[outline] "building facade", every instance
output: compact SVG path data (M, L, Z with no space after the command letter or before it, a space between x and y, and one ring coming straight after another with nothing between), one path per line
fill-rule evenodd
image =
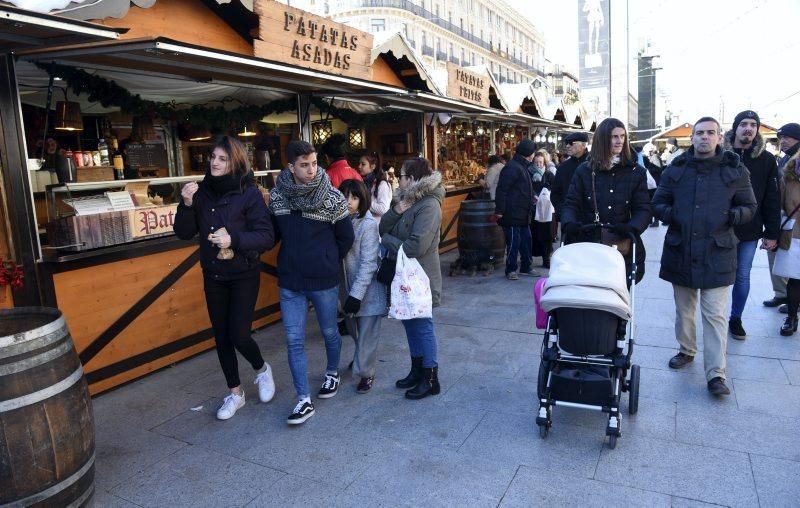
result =
M279 0L294 7L324 16L374 34L401 32L421 55L426 66L433 70L444 68L449 61L461 66L485 65L500 83L521 83L547 77L543 35L531 23L501 0Z

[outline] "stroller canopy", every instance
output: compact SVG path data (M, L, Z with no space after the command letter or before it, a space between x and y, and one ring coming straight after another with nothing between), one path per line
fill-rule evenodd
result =
M585 242L566 245L556 250L551 259L550 273L540 301L541 307L548 312L563 307L601 310L611 313L625 320L630 320L632 316L630 293L626 285L626 271L624 258L616 249L602 244Z

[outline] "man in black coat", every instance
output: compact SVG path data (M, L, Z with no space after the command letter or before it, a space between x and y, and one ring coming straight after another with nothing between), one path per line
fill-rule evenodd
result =
M586 133L579 132L570 134L566 137L564 141L567 153L570 157L560 164L557 168L551 191L551 201L559 218L571 181L577 167L587 159L589 155L587 149L588 137Z
M785 154L778 162L778 178L779 186L782 186L783 178L783 170L786 164L797 152L800 148L800 124L794 123L788 123L778 129L777 134L781 151ZM770 300L763 301L763 305L769 307L779 307L780 312L787 313L787 280L781 276L771 275L771 279L774 295ZM776 251L772 250L768 252L768 258L770 273L772 273Z
M699 292L703 320L704 364L709 391L715 395L726 395L730 393L725 381L727 330L725 315L729 288L735 281L737 256L736 249L737 240L733 227L751 222L757 208L757 204L746 168L735 153L724 151L718 146L720 139L720 123L711 117L702 117L693 127L692 148L676 158L664 171L653 201L654 215L668 226L662 253L660 277L673 284L676 307L676 337L681 349L669 362L669 368L681 368L693 360L697 350L695 314Z
M518 264L517 257L520 257L519 268L522 273L534 276L539 276L531 267L532 263L532 239L530 229L534 196L531 176L527 169L533 158L535 150L535 143L529 139L523 139L518 145L515 155L501 170L495 196L495 214L499 224L503 227L506 243L506 277L510 280L518 280Z
M753 220L746 224L736 226L734 230L739 242L737 246L737 266L736 279L733 286L729 330L734 339L742 340L747 337L741 319L750 288L750 274L759 239L763 238L761 248L769 251L776 248L780 225L780 193L777 174L777 164L774 156L765 150L766 144L759 131L760 120L756 112L747 110L736 115L732 128L725 136L725 149L735 152L750 172L750 179L757 202L757 207Z

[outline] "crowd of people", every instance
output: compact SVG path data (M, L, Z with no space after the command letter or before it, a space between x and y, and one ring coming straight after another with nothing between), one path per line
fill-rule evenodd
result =
M758 248L768 251L774 297L762 303L788 313L779 334L787 336L797 332L800 301L800 224L794 219L800 209L800 125L791 122L777 131L783 156L779 161L765 149L758 114L748 110L736 115L732 129L723 135L719 121L707 116L694 123L690 146L684 150L672 139L662 155L649 143L638 154L631 146L625 124L611 117L598 124L590 147L587 133L572 133L564 139L568 157L556 167L550 154L523 138L512 155L489 157L484 182L506 241L505 277L513 281L521 275L539 276L532 259L539 256L547 269L559 227L563 242L600 242L617 248L627 263L629 286L645 277L645 254L641 236L649 226L667 225L659 276L673 285L678 352L668 363L675 370L693 361L697 353L695 314L699 300L703 323L704 363L708 390L715 395L727 395L725 358L728 333L737 340L747 338L741 316L749 294L752 262ZM424 157L413 157L402 163L396 181L375 153L361 156L355 169L349 166L344 137L332 136L320 151L328 170L319 167L316 147L304 141L291 141L286 148L287 163L269 193L259 191L241 142L225 136L215 144L204 180L184 185L173 230L182 239L198 238L208 312L215 335L217 355L229 390L216 416L228 420L245 404L236 351L253 367L260 401L269 402L276 392L273 375L250 331L260 284L260 254L278 245L278 284L289 366L297 400L286 422L300 425L315 414L305 343L309 304L313 305L325 346L326 367L316 398L335 397L341 386L340 360L343 333L355 340L355 354L348 367L358 381L356 392L369 393L375 379L381 324L390 304L389 293L399 252L417 260L428 279L432 306L440 304L442 280L438 251L444 189L441 176ZM403 320L410 355L410 373L395 383L412 400L439 394L437 336L432 317Z

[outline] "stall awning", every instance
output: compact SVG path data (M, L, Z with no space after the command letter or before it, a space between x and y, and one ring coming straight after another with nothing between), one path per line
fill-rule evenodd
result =
M364 80L331 74L234 53L213 50L163 38L95 43L51 49L31 50L20 53L21 58L32 61L47 62L52 61L81 68L132 73L136 74L185 79L205 83L263 87L272 90L293 93L306 93L345 100L349 98L378 105L427 112L454 112L497 113L498 111L435 95Z
M39 48L104 40L115 40L127 30L115 29L110 29L101 25L35 12L8 6L0 5L0 53L15 52L32 48Z

